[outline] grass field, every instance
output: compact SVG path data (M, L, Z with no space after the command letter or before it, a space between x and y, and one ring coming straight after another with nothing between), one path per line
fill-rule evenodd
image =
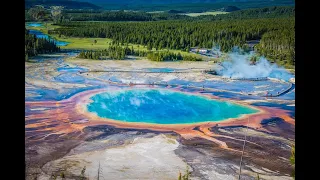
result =
M196 13L190 13L180 14L183 15L187 15L193 17L199 16L202 15L215 15L222 14L226 14L229 12L217 11L213 11L215 12L210 12Z

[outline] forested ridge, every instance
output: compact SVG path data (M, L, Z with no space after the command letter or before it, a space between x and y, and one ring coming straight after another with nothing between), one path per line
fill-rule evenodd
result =
M250 1L238 0L234 0L227 2L222 2L218 0L212 0L216 2L208 3L207 4L208 0L194 0L197 2L191 3L184 0L180 0L179 2L175 2L170 0L170 3L164 3L164 0L158 0L162 3L156 4L154 0L150 1L151 0L140 0L141 4L137 4L137 0L135 0L129 3L125 3L123 0L121 1L117 1L117 3L101 3L100 6L107 10L126 10L149 11L162 11L175 10L194 13L197 12L201 12L213 10L219 10L229 6L235 6L241 9L256 8L272 6L287 6L289 5L294 6L295 3L294 0L272 0L274 1L266 0L260 0L256 1L248 0Z
M235 45L246 49L246 41L261 39L259 46L257 46L257 51L263 55L266 55L275 61L294 65L294 29L295 21L294 17L287 17L285 18L267 18L234 20L212 21L167 21L145 22L78 22L58 23L62 27L48 32L51 34L59 34L67 36L76 37L109 38L113 39L113 44L120 44L129 43L138 44L146 46L149 50L153 48L157 50L162 49L174 49L187 51L192 47L212 48L213 45L219 45L222 52L229 52Z
M55 6L63 6L67 9L100 9L102 8L94 4L88 2L84 2L71 0L25 0L25 8L28 8L33 7L36 5L42 5L46 7Z
M193 17L185 15L181 13L174 13L180 11L174 11L149 13L141 11L112 11L76 9L75 10L65 9L62 13L63 21L69 22L70 21L149 21L172 20L184 20L191 21L212 20L239 19L262 18L295 17L295 6L282 6L278 7L274 7L256 8L252 9L240 10L232 12L227 14L209 15L205 15L197 16ZM44 10L43 15L44 13L43 20L46 21L50 20L50 10ZM26 21L32 21L34 20L26 10Z
M65 19L69 19L71 21L148 21L169 20L178 20L176 19L185 20L190 20L194 19L194 18L184 15L175 14L169 13L149 13L143 12L127 11L105 11L99 13L95 12L85 13L65 13Z
M210 15L204 15L194 18L194 20L226 20L245 19L249 19L268 18L272 18L291 17L295 17L295 7L293 6L288 6L278 7L274 7L256 8L243 10L235 11L230 13L224 14L219 14L214 16Z
M37 54L48 53L56 52L60 51L60 48L55 45L54 41L53 41L42 38L37 38L36 35L30 34L29 34L28 30L25 29L25 61L28 61L29 57L39 55Z
M164 12L158 13L151 13L135 11L94 11L82 10L84 11L76 10L73 11L69 10L65 12L65 19L72 21L148 21L171 20L187 20L191 21L208 20L238 19L261 18L289 17L293 17L295 14L295 7L289 6L282 7L272 7L260 8L241 10L226 14L210 15L204 15L193 17L177 13Z

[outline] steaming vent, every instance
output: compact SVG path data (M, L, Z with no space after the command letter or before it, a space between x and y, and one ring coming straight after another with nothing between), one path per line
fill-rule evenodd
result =
M256 62L249 61L254 55L253 51L245 54L241 54L238 52L229 53L227 58L223 63L219 63L220 67L216 69L216 73L224 78L228 78L236 80L262 81L268 80L269 78L273 78L289 82L290 78L291 80L295 76L282 67L280 67L275 64L271 64L267 59L263 57L257 58Z

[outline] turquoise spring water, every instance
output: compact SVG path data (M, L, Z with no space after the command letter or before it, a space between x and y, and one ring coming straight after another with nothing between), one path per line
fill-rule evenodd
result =
M173 72L177 69L169 68L146 68L147 71L152 72Z
M40 31L36 30L29 30L29 33L32 34L36 35L37 38L42 38L49 39L55 41L56 45L59 46L65 46L69 44L69 42L59 41L52 38L46 34L44 34Z
M28 22L27 27L42 27L44 26L40 23L29 23Z
M177 92L169 90L151 89L153 90L139 89L127 90L106 92L95 95L90 99L94 101L90 103L87 106L88 111L96 114L101 117L127 122L145 123L164 124L185 124L216 121L220 121L226 119L239 117L239 115L256 113L258 110L228 102L214 100L201 96Z

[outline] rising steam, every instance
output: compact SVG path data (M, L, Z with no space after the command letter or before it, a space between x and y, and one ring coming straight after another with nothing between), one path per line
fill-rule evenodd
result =
M237 52L233 52L229 54L228 55L228 59L220 64L224 68L222 68L217 71L218 74L224 77L233 78L263 78L267 77L280 79L282 80L289 81L289 79L295 77L282 67L280 67L275 64L271 64L268 60L263 57L258 58L256 64L252 65L250 61L251 57L254 56L254 52L248 53L241 53Z

